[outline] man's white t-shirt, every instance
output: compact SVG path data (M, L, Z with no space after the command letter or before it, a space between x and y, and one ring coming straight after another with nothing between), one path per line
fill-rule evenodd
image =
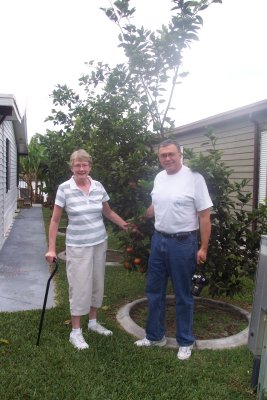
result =
M151 193L155 216L155 229L162 232L170 233L187 232L199 229L198 212L209 208L213 205L208 192L206 183L202 175L196 172L192 172L189 168L183 165L181 169L175 174L168 175L165 170L160 172L155 178L153 189Z

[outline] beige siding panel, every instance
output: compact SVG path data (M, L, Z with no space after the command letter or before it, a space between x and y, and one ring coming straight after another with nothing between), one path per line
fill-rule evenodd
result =
M252 159L247 160L242 158L238 157L238 155L234 155L235 159L228 158L223 158L222 162L223 161L225 165L236 171L251 172L253 176L254 163Z
M258 167L255 162L258 162L258 149L255 149L255 145L258 145L258 138L256 135L260 132L267 132L267 100L265 100L245 107L200 121L177 128L175 132L177 139L181 145L189 149L193 149L195 154L201 152L205 153L211 147L207 143L208 139L205 135L210 131L217 138L216 149L223 152L222 160L226 163L225 164L234 170L231 179L239 181L244 178L251 179L245 190L250 190L257 198L257 193L254 192L254 183L259 184L254 181L254 173L258 173ZM265 166L265 160L264 163L260 162L260 176L265 186L267 173ZM267 150L261 149L261 157L267 157ZM264 188L259 190L267 190ZM266 176L261 175L266 173Z
M234 147L238 148L241 147L248 147L249 151L250 146L254 146L254 137L250 134L245 134L243 135L239 135L234 137L230 136L231 137L224 137L220 139L222 140L217 140L216 145L216 149L220 150L229 148L230 149ZM194 148L194 150L198 152L200 151L204 151L211 148L211 144L207 139L202 136L198 137L194 137L190 135L190 138L189 136L182 138L181 136L179 139L179 144L185 147Z
M247 157L247 155L252 155L250 148L246 146L245 147L243 146L235 147L231 146L230 148L225 148L225 152L227 149L227 155L231 155L242 154L245 156L243 157ZM254 143L253 144L254 146Z
M260 162L259 181L259 202L264 202L267 196L266 190L267 180L267 130L263 132L261 132L261 136L260 157Z
M251 188L252 190L253 184L253 180L251 176L251 174L245 174L241 177L239 173L233 172L230 179L239 183L244 179L247 179L248 181L247 185L246 186L247 188Z
M253 180L253 174L250 172L243 172L241 176L241 173L237 171L235 171L231 174L231 178L233 181L233 179L237 180L236 179L240 180L245 179L250 179L250 182L254 181Z
M231 138L224 138L224 141L220 143L217 142L216 147L217 148L218 146L218 149L224 148L228 149L226 148L237 147L235 148L244 147L249 147L254 145L254 135L253 137L245 135L243 136L239 136L234 138L237 140L231 140Z
M245 143L243 144L246 145L246 142L251 143L255 142L254 141L254 135L253 135L249 133L243 133L245 134L236 135L222 136L219 141L218 139L216 142L216 147L224 147L230 144L232 144L238 147L241 143Z
M267 119L266 121L261 123L259 127L260 131L267 131Z
M235 157L235 159L233 159L233 156L231 157L227 155L224 157L222 159L223 162L232 168L234 167L235 168L241 169L241 167L243 171L250 171L254 164L254 160L252 159L244 159L244 157L239 155L240 154L236 154Z
M254 152L255 130L254 124L249 121L244 121L240 123L228 123L218 129L217 127L212 130L213 135L217 138L216 145L216 149L223 152L222 161L234 171L229 178L233 182L240 182L244 179L249 179L250 180L244 189L244 193L252 193L253 191ZM203 128L202 130L195 131L179 135L177 137L178 142L186 148L193 149L194 153L197 154L201 152L205 154L211 147L209 143L209 139L204 135L209 131Z
M230 176L231 181L236 180L240 181L244 179L248 179L249 181L249 185L252 186L253 186L253 175L250 171L248 172L239 171L232 169L231 168L232 172Z
M242 134L244 135L228 136L220 137L216 142L216 149L230 148L234 145L235 147L246 146L250 146L254 144L254 135L248 133ZM202 136L196 137L190 135L190 137L183 137L185 138L180 137L179 140L180 145L196 147L200 149L211 148L210 143L208 139Z

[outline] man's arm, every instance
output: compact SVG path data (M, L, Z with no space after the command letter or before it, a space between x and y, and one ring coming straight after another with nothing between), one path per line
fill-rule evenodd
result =
M149 219L153 218L155 214L154 213L154 208L152 204L147 208L145 216L148 220Z
M210 209L210 208L207 209L199 212L198 215L199 219L200 233L201 245L199 251L198 249L197 258L197 263L200 264L205 262L207 258L207 253L209 241L211 233Z

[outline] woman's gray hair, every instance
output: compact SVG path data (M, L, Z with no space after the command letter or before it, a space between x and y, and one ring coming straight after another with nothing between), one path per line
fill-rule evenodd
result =
M92 165L92 158L85 150L81 149L80 149L73 152L70 157L70 166L72 166L75 160L84 161L84 162L88 162L91 167Z

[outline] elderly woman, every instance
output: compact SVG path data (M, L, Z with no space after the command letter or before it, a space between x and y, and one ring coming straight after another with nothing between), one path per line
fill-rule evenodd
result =
M55 200L55 204L49 230L49 249L45 256L47 261L51 264L56 256L56 238L59 224L64 207L68 217L68 225L66 233L66 264L69 289L69 297L72 327L69 340L74 347L81 350L89 347L84 339L80 325L80 316L89 314L88 330L104 335L112 335L111 331L105 328L97 322L97 310L102 304L104 292L104 282L107 241L107 235L103 220L103 215L121 228L126 230L129 226L122 218L111 209L108 203L109 197L101 183L92 179L89 175L92 168L92 157L84 150L77 150L70 156L70 166L73 176L67 181L59 185Z

